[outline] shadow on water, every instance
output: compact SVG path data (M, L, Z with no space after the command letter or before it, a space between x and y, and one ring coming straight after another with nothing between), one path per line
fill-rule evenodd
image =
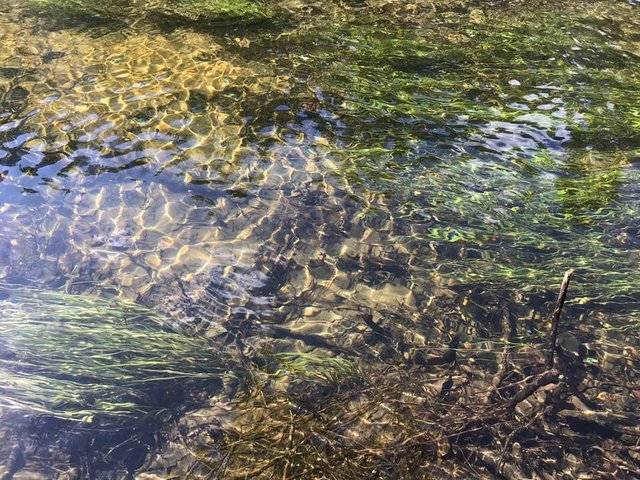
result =
M135 17L140 2L125 2L121 21L50 13L36 17L21 4L0 0L0 308L0 427L3 474L69 478L417 478L422 470L438 478L565 478L631 475L638 470L637 425L631 414L638 406L638 270L639 27L637 7L623 2L594 2L582 8L550 3L534 13L512 4L499 7L384 1L291 5L285 21L241 27L166 22L153 16ZM575 268L558 347L561 371L573 373L512 406L523 385L544 374L547 321L563 271ZM158 2L144 2L147 12Z

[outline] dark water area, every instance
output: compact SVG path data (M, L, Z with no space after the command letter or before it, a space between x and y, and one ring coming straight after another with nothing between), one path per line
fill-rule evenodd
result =
M213 22L158 1L130 1L101 5L85 2L0 0L0 475L7 479L334 478L639 478L640 320L640 11L635 2L614 1L483 4L382 1L356 2L285 2L267 14L253 5L225 22ZM501 427L497 412L544 363L549 318L564 271L575 270L561 322L560 351L566 364L562 387L521 401Z

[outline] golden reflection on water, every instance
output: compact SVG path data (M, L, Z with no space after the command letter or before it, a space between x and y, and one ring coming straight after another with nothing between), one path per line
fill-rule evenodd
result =
M10 95L20 88L21 102L14 107L13 124L2 125L9 136L19 130L21 140L11 145L10 153L21 156L20 166L30 165L46 180L36 186L30 173L10 172L2 187L15 193L17 204L4 203L2 221L4 246L11 244L11 252L5 252L5 271L8 267L44 284L65 278L68 288L86 282L118 290L121 295L131 298L168 275L190 278L208 272L213 266L245 264L256 247L250 239L258 215L268 215L282 199L264 200L239 206L231 199L219 198L214 207L189 195L191 182L203 181L222 184L228 189L242 189L259 179L262 188L282 181L275 164L266 166L254 150L242 146L243 121L232 112L222 111L211 98L232 86L253 93L285 88L287 82L219 57L220 49L210 36L181 30L166 34L145 32L112 32L95 39L75 30L41 31L27 36L28 26L3 23L1 65L20 72L17 78L5 78L3 89ZM144 179L118 171L137 166L146 171ZM42 60L50 52L61 52L60 57L46 62ZM24 188L33 188L35 200L20 192ZM215 227L216 221L224 221L224 229Z

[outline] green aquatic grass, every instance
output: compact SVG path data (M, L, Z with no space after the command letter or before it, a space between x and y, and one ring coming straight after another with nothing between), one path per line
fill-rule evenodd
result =
M346 182L352 196L363 203L361 220L374 226L392 216L398 231L393 238L406 249L431 257L430 241L441 246L442 255L414 267L416 278L433 274L449 276L463 284L542 291L569 267L577 268L582 280L573 287L577 293L591 298L630 294L640 278L628 262L638 253L634 238L640 206L635 192L639 172L632 166L640 156L640 81L637 48L624 28L636 29L622 20L594 20L592 13L535 13L475 22L460 20L449 25L410 29L366 19L328 25L322 35L309 31L287 38L288 43L306 49L302 72L313 72L310 83L319 87L324 98L331 98L332 112L345 127L340 133L323 139L317 150L333 159L334 174ZM335 61L335 47L340 46L341 61Z
M2 295L0 325L0 409L77 421L89 422L97 418L102 423L120 418L138 418L163 408L162 398L170 405L170 391L179 391L191 382L201 382L202 386L214 383L225 373L220 354L203 339L193 338L168 325L167 319L133 303L44 291L13 285L2 285L0 289Z
M279 368L274 375L286 373L298 377L307 382L314 382L324 384L331 384L343 379L357 375L357 369L353 363L345 359L334 357L321 357L312 353L298 352L281 352L271 356L278 362Z
M637 72L638 58L634 51L622 49L615 39L593 29L579 18L545 15L461 26L455 35L415 32L390 27L372 31L367 25L355 25L333 33L345 47L345 62L332 64L325 77L327 87L341 86L345 93L345 113L379 122L380 126L393 125L395 137L405 133L414 139L416 125L440 124L460 133L469 133L476 125L494 121L518 122L524 114L517 106L527 94L548 89L555 98L540 98L529 101L530 114L551 100L561 100L567 115L562 121L574 132L573 144L579 147L595 144L600 147L637 148L640 144L637 103L640 99L640 79ZM555 121L548 113L549 121Z

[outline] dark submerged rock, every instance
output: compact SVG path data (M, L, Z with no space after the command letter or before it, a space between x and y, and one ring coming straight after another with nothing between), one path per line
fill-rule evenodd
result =
M138 20L145 17L168 18L176 20L211 24L246 25L260 22L269 19L273 19L276 15L276 10L273 6L266 3L249 0L189 0L152 2L142 2L134 0L118 0L106 3L94 0L29 0L37 8L72 16L91 18L102 18L119 21Z

